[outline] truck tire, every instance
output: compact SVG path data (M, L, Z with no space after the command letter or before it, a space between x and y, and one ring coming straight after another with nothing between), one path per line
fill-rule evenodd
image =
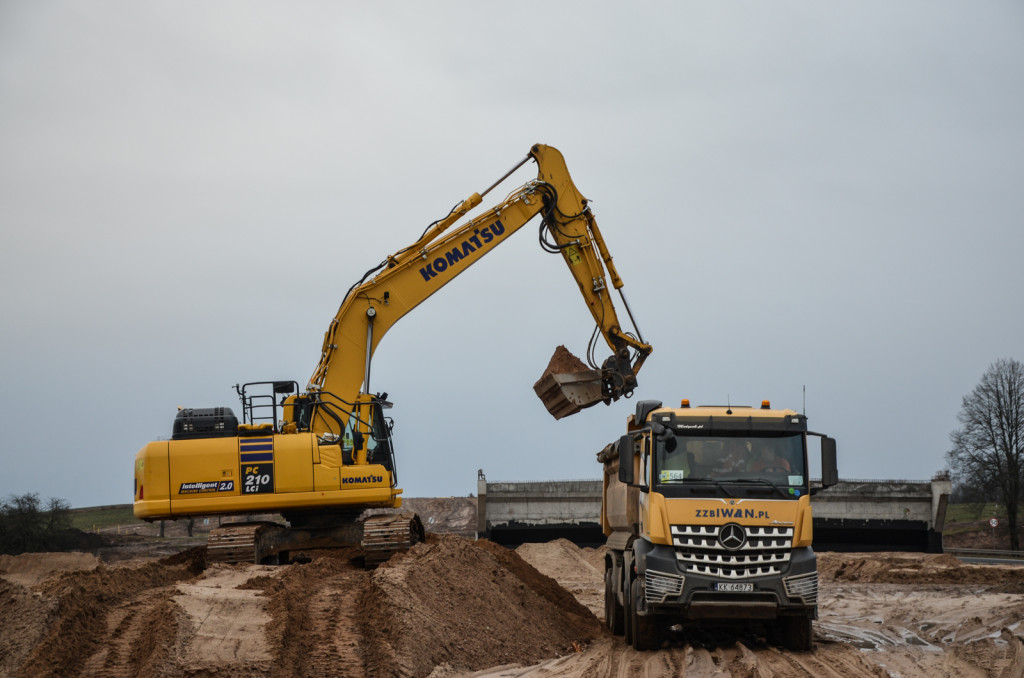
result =
M656 650L660 645L660 638L657 624L651 616L641 616L637 614L637 602L642 594L641 579L632 581L629 598L629 616L631 620L632 632L632 646L639 651Z
M617 601L614 588L615 582L613 578L613 569L607 568L605 575L605 614L606 624L610 632L615 635L623 635L624 631L624 609Z
M812 620L810 616L786 616L778 619L783 644L786 649L797 652L810 651L813 646L813 631Z
M632 645L634 636L633 626L634 620L634 616L631 612L631 579L629 575L629 569L625 569L623 576L623 598L624 602L623 611L623 632L624 640L627 645Z

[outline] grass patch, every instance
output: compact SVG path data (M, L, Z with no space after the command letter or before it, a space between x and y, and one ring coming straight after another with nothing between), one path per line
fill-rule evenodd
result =
M982 521L987 525L988 519L995 517L1002 521L1006 519L1006 511L1003 505L995 503L966 503L962 504L948 504L946 518L947 523L968 523Z
M91 531L119 525L140 524L144 522L135 518L133 512L132 504L76 509L71 510L71 517L72 527L85 531Z
M963 504L951 504L947 506L946 520L943 531L945 535L951 536L975 533L992 534L993 528L989 525L989 520L994 517L999 520L999 530L1005 529L1007 524L1007 516L1005 508L1002 504L994 503L965 503Z

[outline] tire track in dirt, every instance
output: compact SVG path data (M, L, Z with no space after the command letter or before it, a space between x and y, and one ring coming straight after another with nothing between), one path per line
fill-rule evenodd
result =
M833 646L823 645L817 640L816 648L809 652L788 652L772 646L751 648L738 643L738 655L729 668L730 674L738 676L749 675L761 678L796 678L800 677L817 678L851 678L860 677L869 678L887 676L885 672L877 666L862 659L855 648L839 645Z
M325 557L306 565L292 565L281 577L255 579L250 585L261 589L270 599L268 607L272 620L267 629L267 636L271 643L274 665L281 675L300 676L336 676L358 678L372 674L368 669L364 655L360 606L371 574L355 566L343 558Z
M178 618L179 610L172 600L175 587L163 587L143 592L108 612L106 620L108 631L108 641L83 663L81 674L101 678L131 678L137 676L160 676L174 663L173 652L179 631Z
M300 627L304 637L305 653L301 656L293 655L294 675L315 676L329 675L344 678L358 678L370 674L367 670L362 650L363 638L361 630L359 604L364 594L368 581L369 573L353 568L336 573L323 581L321 587L310 592ZM289 631L283 642L294 644L294 634Z
M359 628L356 602L363 594L366 583L366 574L359 572L345 572L331 578L311 599L308 610L310 622L310 650L305 668L306 675L333 675L356 678L367 674L361 649L362 634Z
M652 653L631 651L633 655L631 663L634 667L638 663L643 672L638 675L652 678L666 676L683 676L687 674L687 650L672 648L664 651ZM632 670L628 675L637 675ZM707 674L699 673L695 675L709 675Z
M45 635L18 669L15 675L37 677L82 675L84 665L97 652L106 653L104 646L108 641L108 619L113 611L144 592L193 577L203 569L202 553L194 553L133 567L99 567L90 571L67 572L48 579L37 587L43 597L55 599L50 625Z

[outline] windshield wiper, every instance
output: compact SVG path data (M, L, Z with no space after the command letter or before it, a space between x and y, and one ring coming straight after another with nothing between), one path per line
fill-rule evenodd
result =
M726 496L733 497L735 496L718 480L706 476L704 477L689 477L684 479L684 482L689 483L696 483L703 482L712 484L722 491Z
M778 494L784 498L789 498L786 494L779 486L767 479L760 477L756 478L743 478L735 479L734 482L741 483L747 483L762 484L767 486L778 493Z

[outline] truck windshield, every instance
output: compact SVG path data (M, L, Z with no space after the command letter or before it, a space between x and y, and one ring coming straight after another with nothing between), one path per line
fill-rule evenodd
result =
M738 436L670 436L656 445L656 457L655 480L662 484L682 484L693 479L709 478L719 481L769 481L774 485L804 486L806 473L805 464L804 435L796 434L777 436L742 435Z

